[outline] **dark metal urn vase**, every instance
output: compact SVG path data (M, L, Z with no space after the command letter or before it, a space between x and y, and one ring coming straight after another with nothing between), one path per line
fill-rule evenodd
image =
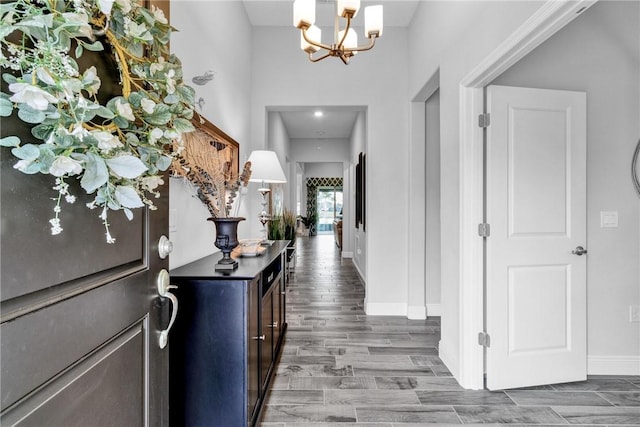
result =
M234 248L238 246L237 229L239 222L246 219L243 217L219 218L212 218L207 219L215 223L216 233L215 246L221 250L223 256L215 266L215 271L232 271L236 269L238 265L238 263L235 259L231 258L230 254Z

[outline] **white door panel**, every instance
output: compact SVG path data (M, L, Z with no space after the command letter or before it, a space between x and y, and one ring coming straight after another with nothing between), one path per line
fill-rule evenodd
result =
M581 380L586 378L586 256L577 256L571 253L578 246L586 246L586 94L578 92L491 86L486 90L491 123L487 131L487 220L491 227L491 235L487 239L487 331L492 341L487 351L487 385L491 390Z

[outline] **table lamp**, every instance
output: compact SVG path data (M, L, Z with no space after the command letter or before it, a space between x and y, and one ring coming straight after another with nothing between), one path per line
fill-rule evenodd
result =
M255 150L249 155L248 162L251 162L251 175L250 182L260 182L262 186L258 190L262 197L262 210L259 216L260 221L262 225L262 229L263 239L262 244L267 245L273 244L273 241L268 240L268 236L266 224L270 219L270 215L266 212L267 200L266 196L272 190L264 184L271 183L287 183L286 177L275 152L266 150Z

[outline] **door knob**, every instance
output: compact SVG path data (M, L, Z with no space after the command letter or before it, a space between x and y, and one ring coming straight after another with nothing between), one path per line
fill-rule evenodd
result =
M178 301L176 296L169 291L170 290L178 287L170 284L170 275L166 269L162 269L159 273L157 279L157 287L158 293L161 298L169 298L172 304L171 311L171 316L169 324L167 328L161 331L158 340L159 348L164 349L168 342L168 334L176 319L178 308Z
M577 246L575 250L572 251L572 254L580 256L584 254L587 254L588 251L581 246Z
M173 249L173 243L164 235L162 235L159 240L158 245L158 254L161 259L165 259L172 251Z

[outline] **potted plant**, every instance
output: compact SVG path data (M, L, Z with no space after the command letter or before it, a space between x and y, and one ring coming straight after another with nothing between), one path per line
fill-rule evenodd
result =
M292 211L285 209L282 218L284 235L284 239L290 241L289 246L294 246L296 238L296 225L297 221L296 217Z

